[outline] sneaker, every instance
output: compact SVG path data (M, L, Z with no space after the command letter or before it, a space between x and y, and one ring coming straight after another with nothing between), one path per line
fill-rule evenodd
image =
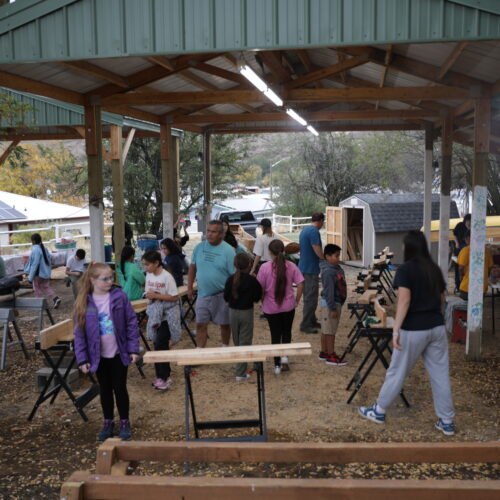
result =
M110 419L105 419L103 425L103 427L99 433L97 439L99 441L105 441L105 440L114 436L114 421Z
M300 331L307 334L317 334L318 332L319 331L315 328L311 326L309 327L301 328Z
M363 417L376 423L381 424L385 423L385 414L380 413L376 412L375 405L374 406L368 407L359 407L358 410L359 414Z
M325 361L330 355L329 353L322 351L321 350L318 356L318 360L323 361Z
M123 440L127 441L131 439L131 434L130 423L128 419L123 419L125 420L120 420L120 431L118 437Z
M61 303L61 299L60 297L56 297L53 299L54 305L54 309L57 309Z
M435 427L446 435L451 436L455 434L455 427L453 422L449 423L444 423L440 417L439 420L435 423Z
M163 382L163 379L159 378L155 378L151 383L152 386L155 387L159 384Z
M245 381L250 378L250 374L248 373L244 376L236 376L236 381L239 382Z
M280 375L281 373L281 366L276 365L274 369L275 376L276 375Z
M337 366L343 366L347 365L347 361L339 359L336 353L331 353L327 359L325 359L325 363L328 365Z
M281 359L281 371L290 371L288 358L287 356L282 356Z
M155 389L160 390L166 390L170 389L173 383L171 378L169 378L165 380L160 379L160 383L158 383L155 387Z

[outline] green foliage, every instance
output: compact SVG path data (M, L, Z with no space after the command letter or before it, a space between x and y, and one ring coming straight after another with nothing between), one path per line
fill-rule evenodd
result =
M29 125L25 123L25 114L29 112L31 108L28 104L22 103L5 93L0 92L0 127L20 127L18 126ZM0 129L0 138L3 130Z

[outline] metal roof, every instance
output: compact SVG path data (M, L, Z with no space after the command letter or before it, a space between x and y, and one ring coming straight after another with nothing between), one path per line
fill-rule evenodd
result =
M27 105L27 109L22 119L16 118L17 121L21 121L26 127L22 129L23 140L28 140L31 134L35 138L41 134L48 135L52 133L60 138L65 134L70 138L82 138L74 127L80 127L84 125L84 112L82 106L70 104L52 99L23 92L14 91L0 86L0 93L5 94L20 103ZM125 132L129 129L134 128L146 135L159 136L160 128L158 124L152 123L107 112L102 112L101 116L105 136L109 131L109 125L117 125L123 127ZM0 127L9 129L13 125L0 115ZM172 129L172 135L181 136L183 132L178 129Z
M186 130L218 133L302 131L283 111L264 99L237 71L239 61L250 65L282 98L318 130L376 130L421 129L430 120L438 131L444 115L454 113L455 140L471 145L470 115L480 88L493 96L500 95L500 13L494 0L257 0L19 0L0 8L0 85L50 97L80 106L92 102L100 104L104 111L158 124L163 123ZM493 120L491 152L499 152L500 124ZM397 97L378 97L384 89L399 93ZM248 113L272 113L251 122ZM317 111L355 111L351 114L321 114ZM364 91L360 99L342 91ZM492 100L495 109L500 108L500 98Z
M6 221L27 219L26 215L23 214L14 208L4 202L0 200L0 222Z

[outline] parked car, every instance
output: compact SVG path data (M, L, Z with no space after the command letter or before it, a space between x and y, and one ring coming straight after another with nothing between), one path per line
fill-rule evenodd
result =
M256 230L259 224L259 222L251 211L223 211L219 213L217 218L220 220L227 220L231 224L237 224L241 225L244 230L249 234L254 237L256 237Z

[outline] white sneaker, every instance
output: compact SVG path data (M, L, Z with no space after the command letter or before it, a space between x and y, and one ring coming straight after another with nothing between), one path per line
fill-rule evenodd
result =
M275 366L274 371L275 375L280 375L281 373L281 366Z
M245 381L250 378L250 374L247 373L245 376L236 376L236 381L239 382Z

